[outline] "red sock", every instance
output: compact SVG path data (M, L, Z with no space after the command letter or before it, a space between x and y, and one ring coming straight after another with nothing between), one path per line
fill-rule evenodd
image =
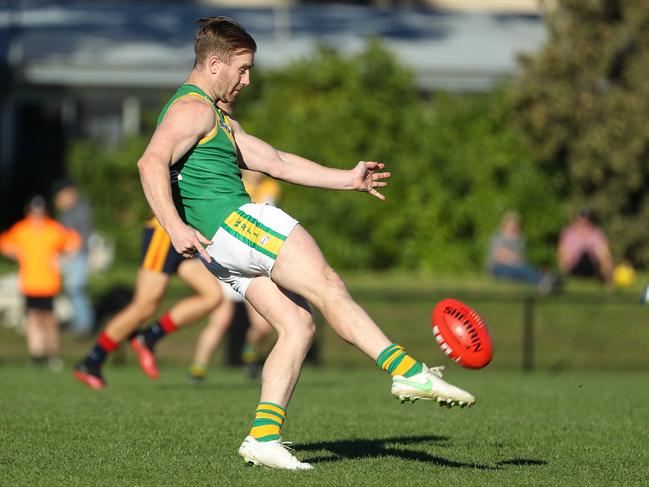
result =
M110 352L114 350L119 344L112 339L103 331L99 336L97 340L97 345L101 347L105 352Z
M169 313L166 313L159 318L159 323L163 331L167 334L177 331L178 327L171 318Z

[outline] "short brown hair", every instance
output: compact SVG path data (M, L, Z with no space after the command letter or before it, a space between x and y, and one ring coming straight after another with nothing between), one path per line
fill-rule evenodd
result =
M215 55L224 62L229 62L233 53L243 50L248 50L252 52L256 52L256 44L254 40L239 23L227 17L221 16L200 18L197 22L198 27L196 33L194 42L195 60L194 67L205 61L210 55Z

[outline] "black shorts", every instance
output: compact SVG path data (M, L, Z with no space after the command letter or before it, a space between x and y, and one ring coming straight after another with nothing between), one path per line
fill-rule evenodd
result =
M32 310L53 311L53 296L29 296L25 295L25 306L27 310Z
M180 264L184 259L173 247L169 236L160 225L154 217L146 223L143 231L142 240L142 254L141 267L145 269L168 274L175 274Z

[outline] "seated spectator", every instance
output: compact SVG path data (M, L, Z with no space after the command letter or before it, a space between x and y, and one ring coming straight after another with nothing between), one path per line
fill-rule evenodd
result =
M570 275L582 277L596 277L608 284L612 284L612 275L614 264L608 241L602 229L593 222L591 212L585 208L580 210L574 221L565 227L561 233L558 248L558 265L561 272Z
M496 278L514 280L529 283L538 287L540 291L546 293L552 291L555 285L554 280L550 274L541 272L526 261L525 254L525 241L522 235L520 216L515 212L511 211L506 213L502 218L499 230L492 236L489 247L488 268L490 274Z

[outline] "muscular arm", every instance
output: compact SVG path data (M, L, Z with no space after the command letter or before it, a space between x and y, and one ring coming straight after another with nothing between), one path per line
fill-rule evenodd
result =
M387 186L387 182L382 181L390 177L390 172L374 172L384 168L384 164L371 161L360 161L352 170L345 170L326 167L298 155L280 151L263 141L246 133L237 122L232 121L233 131L246 169L263 172L275 178L300 185L328 189L365 191L380 199L386 199L374 188Z
M171 107L154 133L144 153L138 162L138 167L145 196L155 215L172 240L175 249L186 257L197 250L209 261L209 257L200 243L211 243L196 230L189 227L182 221L173 203L169 171L169 167L179 160L215 125L214 111L208 103L194 99L179 100Z

